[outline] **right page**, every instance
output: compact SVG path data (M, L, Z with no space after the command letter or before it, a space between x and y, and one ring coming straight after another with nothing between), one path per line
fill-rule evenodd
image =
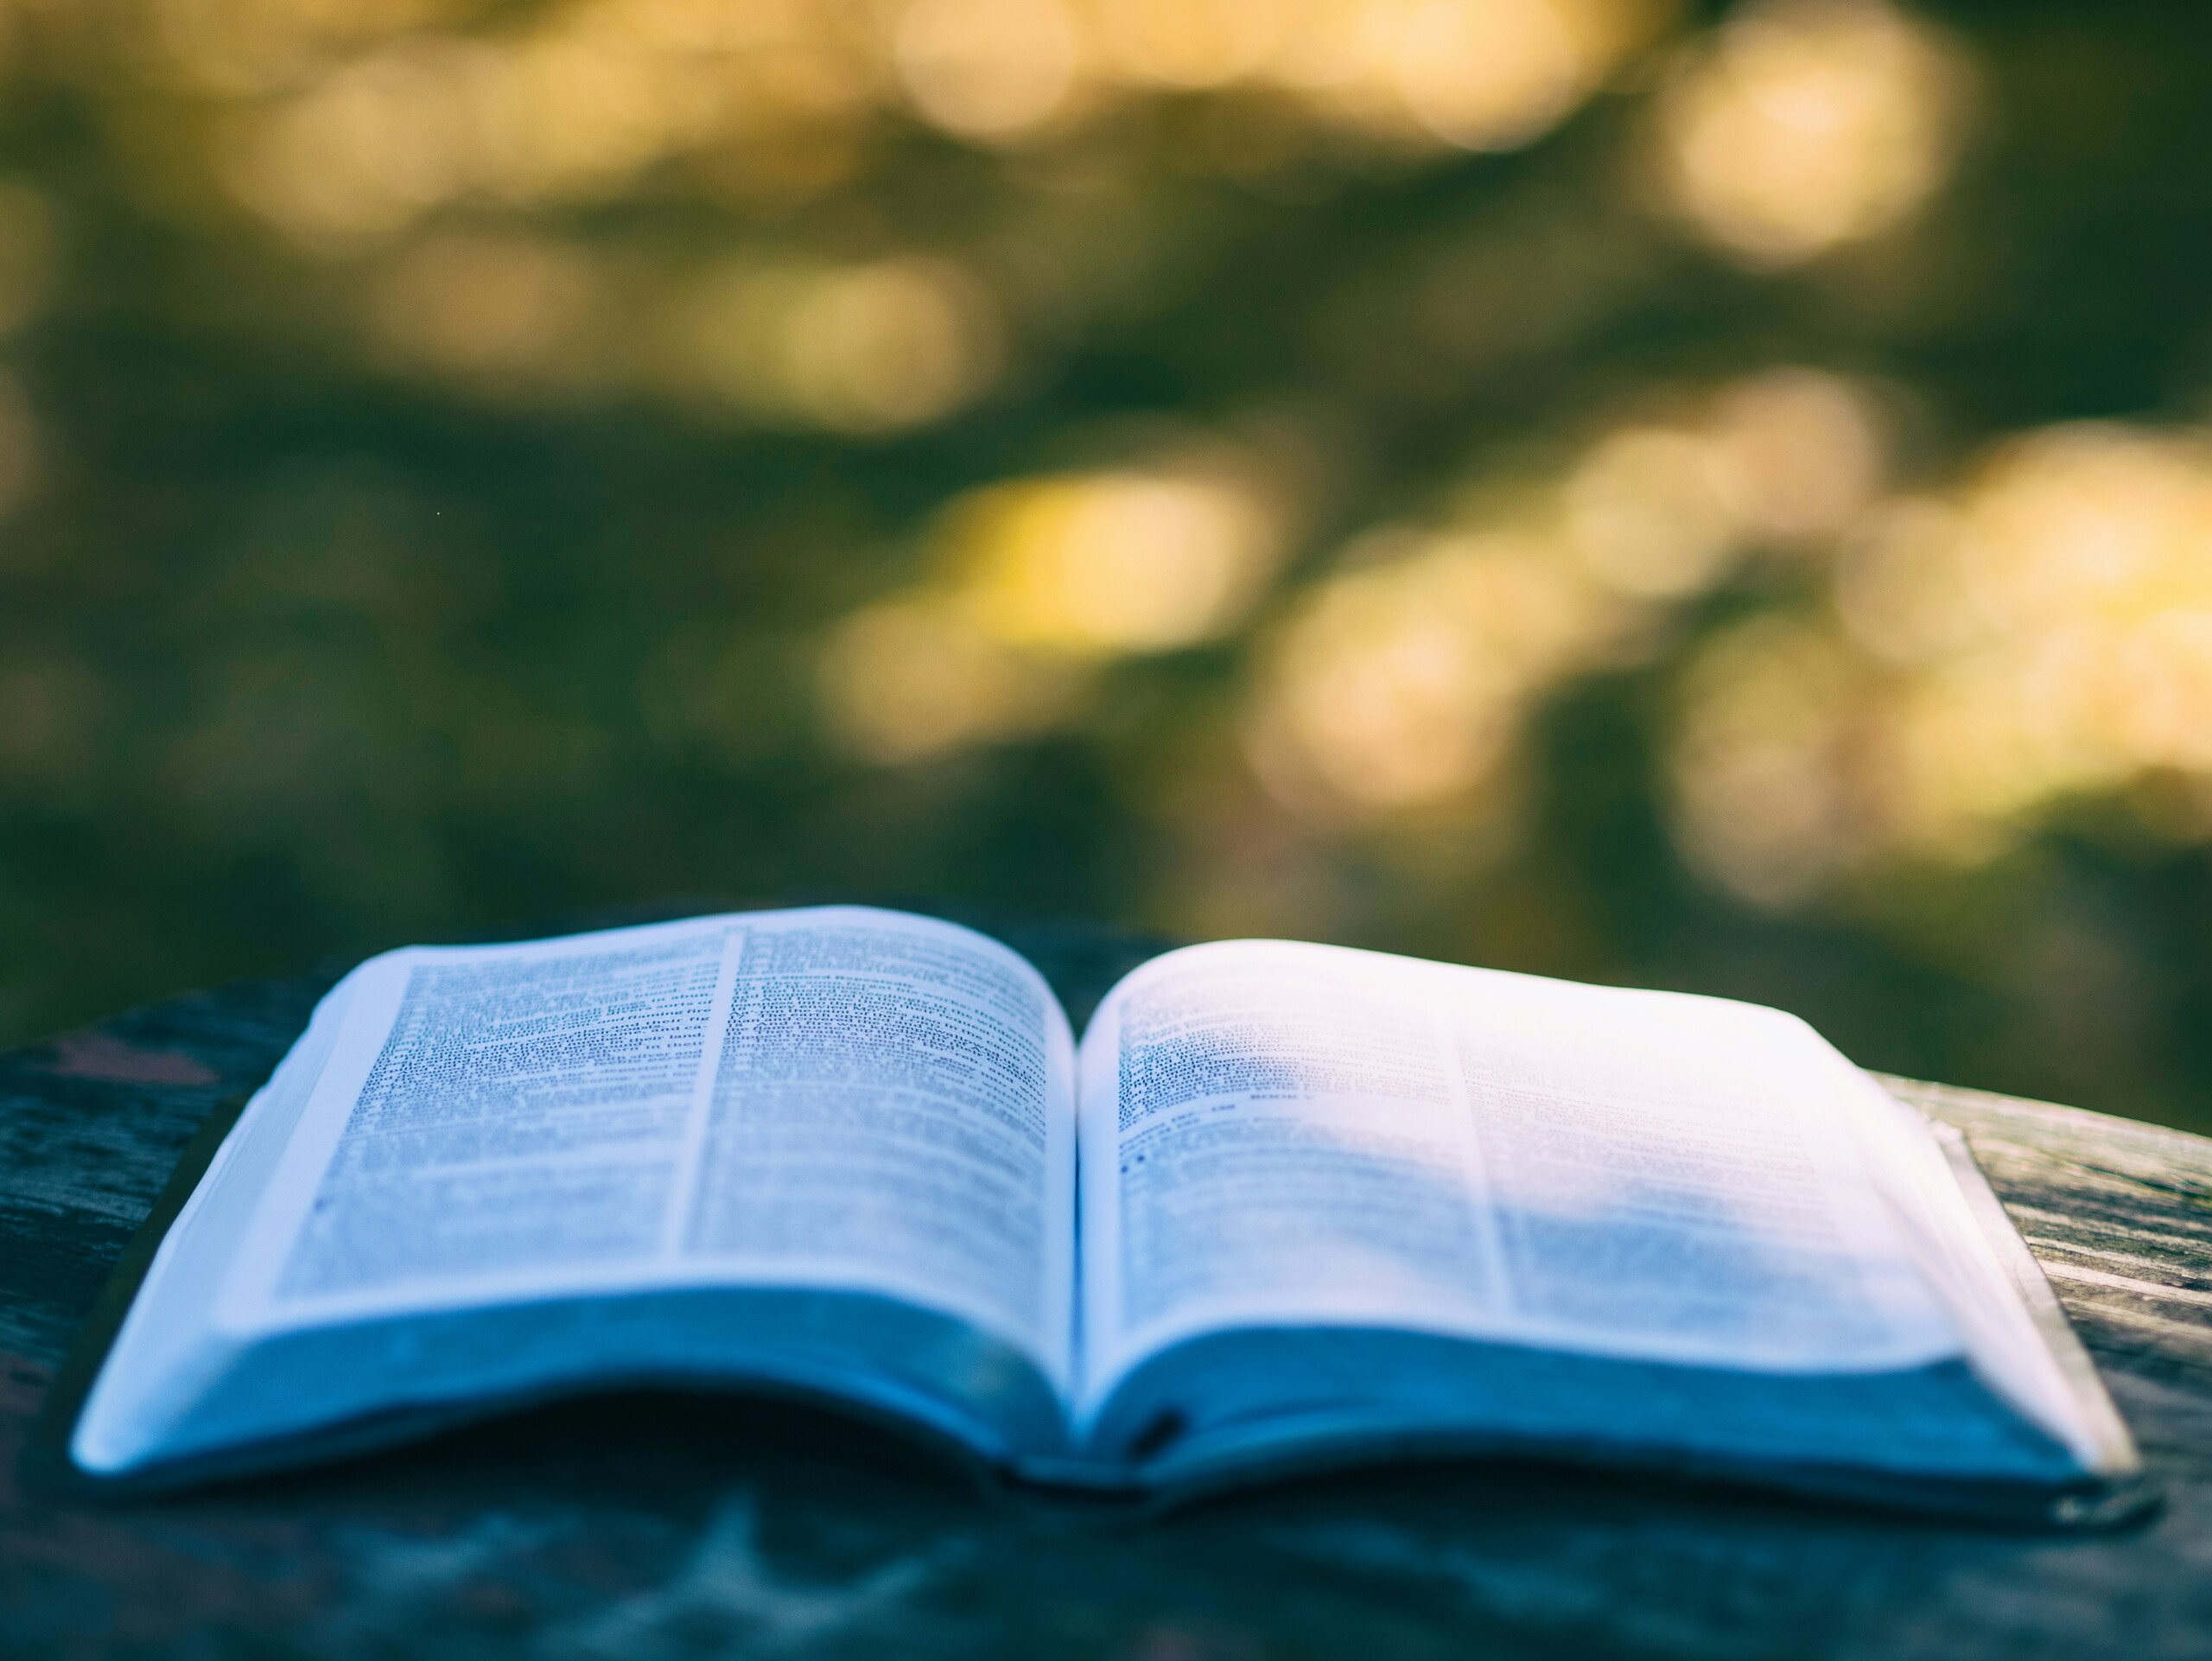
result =
M2013 1410L2090 1463L2094 1453L2022 1308L1921 1126L1801 1021L1781 1012L1722 1000L1589 986L1306 944L1232 941L1168 953L1126 978L1103 1005L1083 1046L1081 1136L1084 1342L1078 1416L1090 1424L1135 1368L1185 1342L1228 1332L1335 1327L1391 1329L1672 1370L1802 1378L1904 1374L1967 1360Z

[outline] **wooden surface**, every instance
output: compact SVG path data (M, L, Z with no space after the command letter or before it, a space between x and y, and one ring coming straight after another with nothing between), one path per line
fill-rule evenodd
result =
M39 1657L601 1658L633 1661L719 1655L1118 1658L1131 1661L1253 1661L1273 1657L2212 1657L2212 1142L2073 1111L1916 1086L1918 1100L1963 1128L2065 1301L2170 1496L2161 1516L2129 1533L2087 1538L2009 1535L1673 1486L1498 1465L1396 1470L1249 1493L1152 1523L1113 1522L1070 1506L976 1492L954 1474L834 1418L710 1397L606 1398L511 1419L394 1455L179 1500L116 1508L54 1507L21 1492L12 1457L75 1327L194 1128L218 1103L257 1085L306 1021L321 979L249 983L150 1007L0 1060L0 1654ZM1091 931L1007 932L1059 983L1077 1016L1147 943Z

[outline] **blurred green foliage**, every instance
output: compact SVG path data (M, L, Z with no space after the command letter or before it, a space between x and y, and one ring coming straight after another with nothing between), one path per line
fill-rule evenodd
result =
M1270 686L1332 583L1400 558L1369 532L1482 522L1489 504L1553 488L1605 435L1777 366L1811 366L1876 412L1885 459L1875 496L1966 491L1993 443L2087 418L2193 433L2212 372L2212 13L2168 3L1957 3L1910 15L1955 74L1941 176L1847 231L1759 252L1650 181L1669 88L1742 17L1646 10L1560 108L1477 150L1340 115L1248 71L1185 91L1130 73L1084 105L988 131L939 98L888 7L842 8L840 39L893 41L861 92L776 130L708 123L569 175L410 185L403 203L346 196L310 101L352 67L448 42L514 42L565 15L551 6L16 3L0 75L0 267L11 506L0 533L0 1041L211 980L661 900L899 895L1188 931L1281 931L1494 965L1756 997L1800 1011L1867 1065L2212 1128L2212 904L2200 769L2169 761L2062 775L2004 810L2005 831L1935 849L1879 829L1777 887L1699 856L1681 734L1709 646L1750 620L1827 616L1828 555L1744 558L1639 599L1602 642L1522 672L1497 758L1450 750L1440 781L1322 801L1253 760ZM1069 643L1065 620L983 640L994 697L914 735L898 712L958 671L925 661L840 727L824 667L873 606L959 589L958 503L984 486L1213 467L1221 455L1275 517L1243 599L1163 641ZM193 58L194 28L257 40L322 30L260 79ZM812 323L806 283L864 275ZM774 354L828 328L829 369ZM719 304L754 335L679 327ZM886 330L888 369L836 353Z

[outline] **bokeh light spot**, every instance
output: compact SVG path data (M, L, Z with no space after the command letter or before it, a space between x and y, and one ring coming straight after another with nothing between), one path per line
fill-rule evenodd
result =
M1965 78L1956 47L1878 0L1768 0L1738 11L1710 44L1683 66L1662 94L1659 108L1659 156L1664 190L1688 222L1721 250L1753 266L1785 266L1888 229L1917 208L1947 177L1955 159L1963 123Z
M1005 347L998 312L988 290L962 265L927 256L906 256L849 266L754 265L741 262L702 281L677 307L671 328L667 372L678 382L698 385L765 419L854 433L887 432L925 424L962 408L988 390L1001 367Z
M1395 73L1400 92L1415 119L1441 139L1470 150L1505 150L1528 143L1554 124L1577 104L1597 67L1565 10L1565 0L1425 0L1405 16L1397 41Z
M1745 534L1768 544L1799 544L1837 536L1850 528L1868 508L1885 484L1887 445L1879 414L1864 391L1840 377L1805 368L1784 367L1752 375L1721 391L1707 423L1721 498Z
M888 600L847 617L831 633L819 662L819 682L824 717L832 738L850 754L876 763L906 763L968 746L1039 730L1057 718L1068 703L1069 683L1048 664L1014 650L981 627L963 607L942 596L922 595Z
M1325 819L1421 806L1471 791L1493 776L1510 754L1532 699L1603 648L1620 622L1620 612L1549 547L1507 534L1399 538L1371 569L1355 550L1354 568L1316 589L1279 634L1268 654L1248 735L1248 753L1268 788L1288 806Z
M928 121L964 137L992 142L1017 138L1050 120L1069 98L1079 65L1081 43L1073 19L1058 0L912 0L900 17L893 43L898 74L917 109Z
M1232 481L1200 476L1110 472L1027 480L984 491L956 507L947 529L948 556L984 626L1004 640L1084 654L1158 652L1196 644L1240 621L1279 558L1282 534L1279 517L1256 492Z
M1217 87L1260 70L1298 21L1293 0L1098 0L1096 15L1109 63L1137 84L1178 88Z
M1891 503L1870 517L1838 561L1827 616L1753 627L1708 647L1691 676L1674 753L1681 837L1694 858L1728 888L1776 904L1800 899L1830 878L1895 856L1970 863L1992 858L2066 799L2125 789L2160 774L2202 783L2212 778L2212 448L2203 436L2094 423L2050 428L2002 446L1951 492Z
M1763 907L1785 907L1808 899L1857 852L1849 762L1851 717L1863 694L1850 653L1823 631L1792 620L1767 618L1718 639L1693 664L1670 763L1676 834L1688 863L1720 886Z
M1601 442L1582 461L1566 487L1567 533L1578 554L1599 579L1625 594L1652 597L1684 594L1711 586L1737 550L1723 476L1712 447L1701 435L1684 430L1656 427L1626 429Z

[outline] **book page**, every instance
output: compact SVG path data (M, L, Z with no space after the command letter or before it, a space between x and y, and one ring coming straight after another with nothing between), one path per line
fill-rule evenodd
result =
M550 1295L703 1282L845 1287L918 1301L970 1321L1030 1356L1053 1379L1065 1371L1071 1268L1072 1053L1064 1015L1039 977L1008 949L953 925L855 907L719 918L511 947L410 949L358 970L344 1025L221 1292L222 1321L239 1330Z
M1847 1114L1860 1076L1804 1024L1778 1012L1713 999L1585 986L1308 945L1238 941L1172 952L1135 971L1107 999L1084 1043L1082 1117L1086 1413L1132 1365L1179 1339L1229 1327L1327 1323L1402 1327L1620 1358L1794 1371L1875 1371L1959 1354L1956 1325L1917 1269L1853 1137Z
M959 1293L959 1308L1036 1357L1049 1378L1064 1385L1072 1318L1074 1117L1072 1041L1058 1002L1036 971L1006 948L945 925L889 927L874 920L747 931L689 1168L688 1200L672 1238L684 1263L780 1282L860 1279L888 1289Z

